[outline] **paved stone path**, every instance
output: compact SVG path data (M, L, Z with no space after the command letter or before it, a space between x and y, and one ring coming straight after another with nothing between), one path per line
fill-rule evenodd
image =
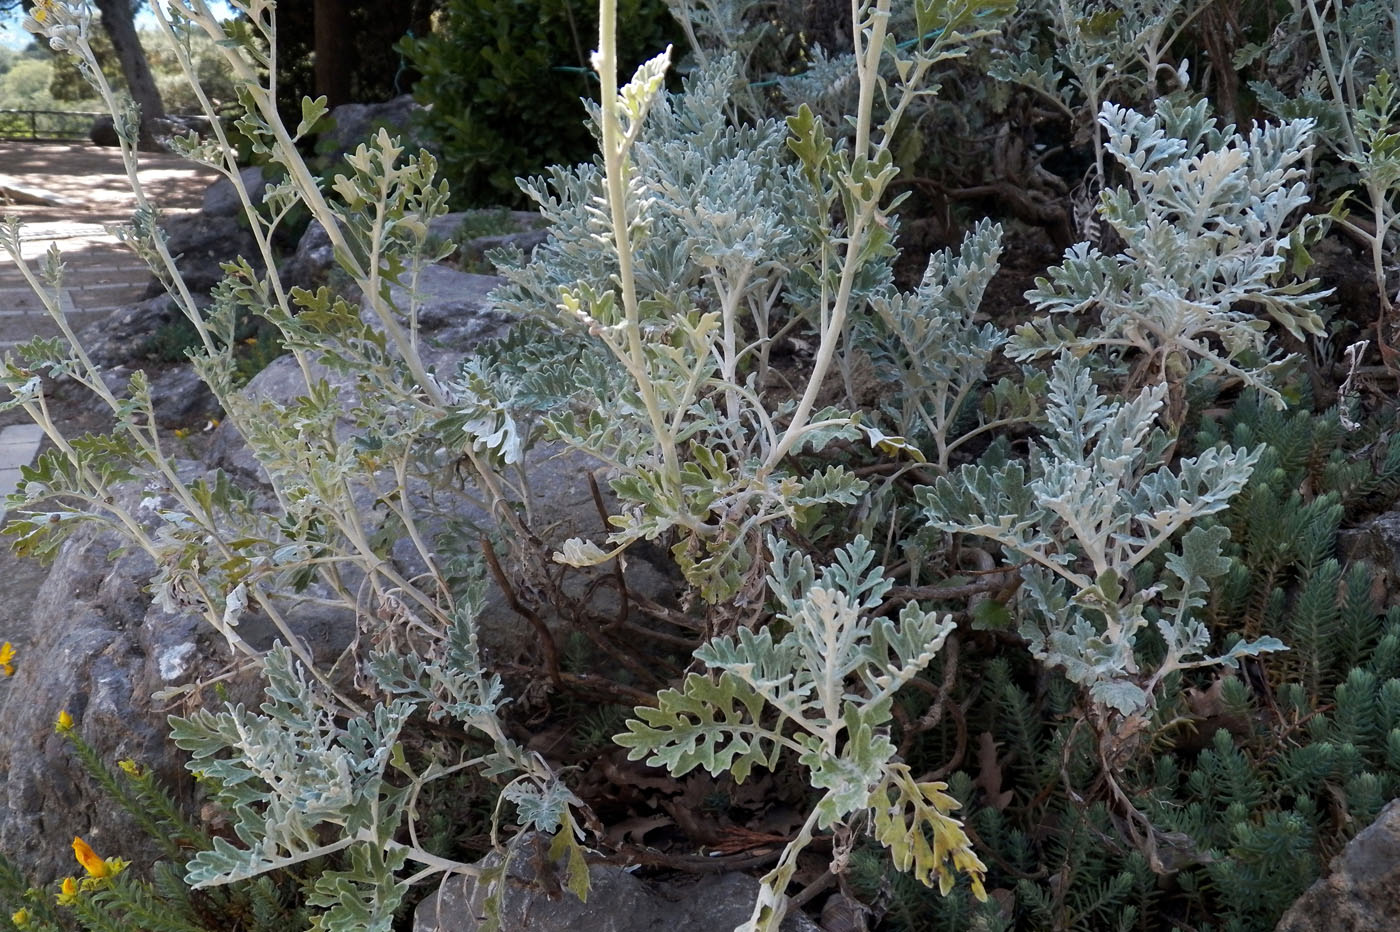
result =
M117 149L74 144L44 144L0 142L0 214L17 218L22 223L21 244L25 260L41 260L52 244L62 253L65 270L59 302L77 330L142 297L152 277L144 264L107 232L106 225L127 221L136 203ZM198 209L205 189L218 176L211 169L168 154L141 154L138 176L149 197L167 215ZM28 285L14 260L0 249L0 353L34 337L58 335L58 328ZM31 462L43 433L33 424L13 423L0 427L0 497L15 489L20 465Z

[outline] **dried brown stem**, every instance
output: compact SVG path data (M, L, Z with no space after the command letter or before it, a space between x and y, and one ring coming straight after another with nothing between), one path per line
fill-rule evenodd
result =
M552 633L541 618L519 600L497 557L489 540L483 536L480 540L483 553L490 573L503 594L509 608L529 622L536 634L550 680L557 686L563 684L559 667L558 652Z
M662 605L638 593L632 593L632 600L640 609L653 617L682 629L702 634L706 631L706 622L702 619L696 619L680 611Z
M620 556L611 562L619 603L615 624L623 624L630 614L629 595L622 564L624 559ZM591 471L587 473L588 482L592 498L605 530L610 528L608 510L594 475Z

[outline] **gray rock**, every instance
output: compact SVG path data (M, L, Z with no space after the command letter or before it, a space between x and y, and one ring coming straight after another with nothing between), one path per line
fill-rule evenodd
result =
M26 632L10 632L18 650L15 676L0 687L0 713L7 725L0 737L0 772L6 773L4 805L0 810L0 848L38 884L78 871L66 842L80 834L103 856L119 855L143 866L161 856L158 849L87 775L71 748L54 731L55 718L64 709L72 715L77 732L108 765L127 758L154 772L164 785L188 801L196 790L183 765L185 755L168 742L170 705L153 695L158 691L208 679L225 670L230 654L224 641L199 615L167 613L152 603L147 587L156 567L143 551L118 552L124 541L100 524L92 523L79 527L63 545L35 599ZM282 605L292 630L322 663L335 658L354 635L355 615L302 600ZM239 632L256 647L269 647L276 632L267 619L253 613L242 620ZM119 503L139 516L147 491L126 485L112 490ZM234 701L252 700L259 688L253 680L236 678L225 683ZM204 471L199 463L178 464L187 477ZM308 596L326 596L324 590L312 589Z
M89 131L88 138L94 145L106 147L117 147L120 143L120 139L115 129L113 116L107 115L100 115L94 119Z
M317 221L312 221L299 239L293 256L279 267L279 273L286 288L299 287L313 290L327 283L329 272L335 266L334 254L330 239L323 226Z
M231 422L226 420L213 433L205 459L214 468L219 469L246 483L266 485L268 481L266 474ZM300 367L292 356L284 355L274 360L250 380L242 392L252 399L287 404L307 393L307 386ZM311 374L314 379L325 379L345 401L347 407L353 405L356 397L353 382L343 373L312 363Z
M418 299L417 321L425 339L425 361L439 365L440 371L446 371L443 364L464 355L484 340L504 335L512 317L495 309L488 300L489 293L503 282L499 277L461 272L439 265L423 268L416 284ZM411 306L409 289L403 285L391 286L389 300L400 322L407 326L406 313ZM367 299L362 302L361 319L377 329L383 325Z
M237 189L231 180L220 176L206 191L203 197L202 208L203 214L209 217L240 217L243 213L243 206L239 198ZM253 166L240 170L240 179L255 206L261 203L265 184L263 172L260 167Z
M1276 932L1376 932L1400 928L1400 800L1393 800L1382 811L1374 823L1357 835L1331 863L1329 874L1314 883L1283 917L1276 928Z
M163 293L134 304L118 308L104 319L81 330L78 335L90 358L100 369L137 363L148 350L152 337L163 327L172 323L180 313L173 299Z
M164 225L168 250L175 258L176 265L191 291L208 292L225 277L221 264L240 256L245 258L257 269L262 269L262 260L250 231L236 216L213 216L198 213L170 218ZM163 293L164 287L154 279L148 289L148 297Z
M409 95L402 95L388 101L372 104L351 103L334 108L329 115L333 122L332 128L321 133L317 145L318 153L328 156L333 160L333 170L339 167L340 158L365 143L382 127L388 129L391 135L399 137L407 152L414 155L420 146L413 136L415 114L423 108Z
M458 254L463 267L489 268L494 271L494 265L489 256L497 249L518 249L527 259L533 256L535 250L549 238L549 232L546 228L518 233L479 237L470 240L459 247Z
M1348 562L1361 561L1370 564L1376 575L1374 591L1382 596L1380 608L1384 609L1400 604L1400 590L1395 583L1400 577L1400 511L1392 511L1377 516L1357 528L1344 529L1338 533L1338 555Z
M454 263L461 268L475 271L483 269L495 271L486 253L499 248L517 248L528 257L549 237L545 219L537 213L522 211L504 211L476 210L444 214L429 221L429 234L438 239L454 243L458 247L453 259ZM484 215L494 225L498 224L507 228L495 234L463 238L464 225Z
M483 209L445 213L432 219L428 225L430 235L440 239L461 242L460 233L465 222L484 215L493 221L500 217L505 223L515 228L500 231L503 236L545 228L545 220L539 213L530 211L503 211Z
M145 554L116 556L117 537L93 524L77 530L62 548L33 605L29 637L19 643L17 671L0 696L0 712L7 724L0 746L0 771L6 772L5 807L0 813L0 849L31 872L31 879L43 882L77 871L66 841L79 834L104 855L119 855L140 863L158 856L155 848L89 778L66 743L54 733L54 720L65 709L75 718L77 731L108 763L129 758L153 770L172 787L189 787L189 781L166 739L168 710L150 699L152 686L183 684L193 675L214 672L218 650L203 642L196 619L168 615L152 607L142 588L154 569ZM175 642L192 644L177 661L170 652ZM134 505L130 490L124 497Z
M107 317L79 331L79 340L96 366L101 370L104 383L116 393L125 394L128 379L135 369L150 369L152 362L159 364L175 362L182 358L167 332L182 316L171 297L163 294L112 311ZM212 395L188 366L181 364L152 377L152 393L158 421L162 426L187 427L217 414L218 407ZM62 398L84 397L85 391L65 377L54 383L55 394ZM207 304L207 296L195 295L196 302L202 306Z
M530 477L532 521L545 536L546 555L570 536L600 537L605 529L593 499L587 476L603 465L577 452L554 446L538 446L527 452L522 469ZM511 609L503 593L493 583L477 620L482 649L486 657L507 661L533 656L538 649L534 630ZM267 485L267 476L229 420L222 422L213 433L205 461L243 483ZM243 391L251 397L284 405L307 393L302 372L292 357L286 355L274 361L250 381ZM638 549L627 557L625 574L629 588L661 604L674 604L676 582L664 567L648 562ZM441 503L429 503L425 488L417 484L410 490L426 540L432 542L444 532L447 518L440 513ZM491 516L461 501L453 501L451 518L456 526L479 529L461 546L473 552L478 548L477 538L495 525ZM348 408L359 402L355 384L340 372L312 363L312 378L326 380ZM399 571L407 578L419 577L427 569L413 545L406 539L393 548L392 555ZM564 575L565 593L579 598L587 587L593 573L572 571ZM595 609L611 616L618 608L613 588L603 586L596 591ZM567 624L547 606L537 606L540 617L561 638ZM448 369L448 353L440 350L443 370ZM364 512L370 513L373 503L367 497Z
M221 409L213 394L189 365L179 365L169 369L153 378L151 385L152 404L157 424L166 428L197 428L219 415Z
M548 838L532 833L512 843L513 849L500 915L500 928L515 932L730 932L749 918L760 884L755 878L736 873L709 875L689 883L649 884L622 867L599 864L589 865L590 889L586 903L559 887L564 867L547 859ZM480 927L485 893L474 877L449 877L415 910L413 932L476 932ZM784 932L819 932L818 927L803 915L791 913L782 926ZM480 862L483 867L498 866L501 858L493 852Z
M462 224L473 212L460 212L441 215L429 222L429 236L458 245L457 255L459 264L481 267L489 264L485 258L486 252L497 248L515 246L528 255L548 237L548 230L540 225L544 220L536 214L516 210L507 219L521 227L519 232L480 237L458 243L458 233ZM298 241L293 255L278 268L284 284L313 290L327 283L331 271L335 266L334 254L329 237L321 224L313 220ZM480 304L486 292L501 282L498 278L473 289L473 304ZM428 277L444 277L453 271L446 267L429 267Z

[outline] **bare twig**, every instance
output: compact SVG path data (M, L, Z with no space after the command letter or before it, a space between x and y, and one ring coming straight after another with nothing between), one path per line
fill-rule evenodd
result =
M558 652L552 633L538 614L523 604L518 598L509 580L505 574L490 542L486 537L480 539L483 554L492 577L502 592L509 608L529 622L535 631L549 677L556 686L563 684L559 667Z

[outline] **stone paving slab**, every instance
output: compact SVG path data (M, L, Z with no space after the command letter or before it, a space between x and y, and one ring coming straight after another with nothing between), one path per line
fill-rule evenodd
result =
M16 491L21 477L21 467L31 465L44 437L43 429L33 423L9 425L0 430L0 500Z

